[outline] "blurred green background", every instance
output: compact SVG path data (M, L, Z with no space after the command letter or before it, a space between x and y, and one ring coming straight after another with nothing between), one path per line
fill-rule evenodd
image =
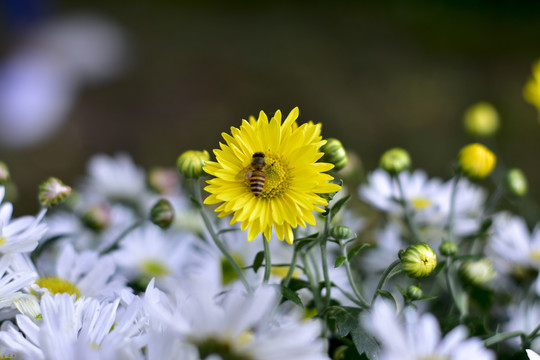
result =
M532 64L540 55L540 4L532 1L331 1L216 2L64 0L50 5L58 15L89 11L104 16L123 28L131 43L130 61L122 75L106 83L85 88L80 92L64 124L54 137L36 146L23 149L0 148L0 156L9 166L19 190L16 213L37 211L36 191L39 183L52 174L73 185L85 171L86 162L93 154L126 151L143 167L174 166L177 156L186 149L211 149L217 146L223 132L262 110L271 114L278 108L286 115L295 105L300 108L300 121L323 122L323 136L339 138L345 146L359 155L366 170L374 169L382 152L397 145L409 149L414 167L426 169L431 176L451 177L453 160L461 147L472 141L462 130L462 117L465 109L477 101L490 101L501 114L502 126L496 138L487 143L507 167L522 167L530 181L531 197L540 199L540 191L533 186L539 182L540 127L536 110L523 100L522 89L530 74ZM1 54L8 54L11 42L4 41Z

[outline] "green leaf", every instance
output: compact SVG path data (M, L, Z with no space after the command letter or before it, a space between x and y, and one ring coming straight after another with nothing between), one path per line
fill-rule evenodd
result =
M380 350L379 346L372 336L366 333L362 328L358 327L351 331L351 336L354 344L359 354L365 354L366 357L371 360L374 360L378 358L378 354Z
M352 248L347 254L347 260L349 261L362 250L365 248L370 246L370 245L366 243L362 243Z
M360 327L359 316L363 309L353 307L341 306L335 305L337 306L330 306L324 311L322 315L328 320L332 320L334 323L335 332L338 337L343 337L347 336L350 332Z
M300 238L294 241L294 245L297 251L301 250L303 247L307 246L311 247L315 245L317 241L314 241L318 238L319 234L320 233L315 233L303 238Z
M285 298L291 301L299 306L303 308L304 306L300 298L296 292L287 287L281 286L281 292L284 298Z
M253 263L253 269L256 273L261 266L264 260L264 251L259 251L255 256Z
M346 203L350 200L351 196L352 195L347 195L347 196L340 199L334 204L331 210L331 212L330 219L332 220Z
M400 304L398 300L398 299L395 298L394 294L386 290L379 290L377 291L379 295L392 301L397 309L399 310L400 308Z
M334 268L338 268L339 267L346 261L346 257L342 256L338 256L335 261Z
M297 291L304 288L308 288L312 285L307 281L295 278L291 278L287 287L293 291Z

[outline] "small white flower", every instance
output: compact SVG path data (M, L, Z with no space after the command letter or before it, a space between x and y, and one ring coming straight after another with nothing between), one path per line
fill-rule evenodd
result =
M39 241L47 230L47 226L41 221L47 210L42 210L36 217L30 216L24 216L16 219L12 219L13 207L11 203L5 203L0 206L0 253L14 253L29 252L33 250L37 247ZM0 185L0 203L3 199L5 194L5 188Z
M529 335L540 323L540 303L536 302L521 301L519 304L509 306L506 310L508 319L508 321L502 325L503 332L510 332L519 331ZM536 351L540 351L540 338L537 337L531 341L530 348ZM508 340L508 343L518 349L521 343L521 342L518 336Z
M374 304L370 317L366 324L380 342L382 347L382 351L379 357L380 360L408 360L433 359L464 360L472 359L481 360L494 360L494 354L485 348L481 340L476 338L467 338L467 329L463 326L458 326L442 337L439 325L435 317L430 312L421 315L409 307L404 310L404 319L403 323L396 315L394 307L388 301L382 300Z
M515 275L519 276L523 274L528 270L532 269L537 271L540 270L540 227L536 226L532 232L529 231L525 222L522 218L503 211L493 217L493 236L489 239L487 251L491 256L496 267L499 272L509 275ZM540 295L540 276L538 276L535 285L536 292Z

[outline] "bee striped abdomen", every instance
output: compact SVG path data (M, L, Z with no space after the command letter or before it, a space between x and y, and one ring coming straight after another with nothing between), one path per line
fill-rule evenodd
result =
M266 176L264 172L265 171L258 170L254 170L249 178L250 187L253 194L256 196L260 195L266 181Z

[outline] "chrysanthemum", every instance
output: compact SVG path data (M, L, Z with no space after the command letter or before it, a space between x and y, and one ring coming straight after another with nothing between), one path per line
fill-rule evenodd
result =
M334 177L323 173L333 168L333 164L317 162L324 154L318 150L327 142L320 135L321 125L310 123L297 126L298 108L294 108L282 123L279 109L269 121L265 113L261 111L258 119L244 120L240 128L231 127L231 135L223 133L226 144L220 143L220 149L213 150L217 161L207 161L203 170L216 177L208 181L209 185L204 189L212 194L204 200L206 204L221 204L216 210L221 217L233 214L231 223L240 222L242 230L249 228L247 240L252 241L259 233L264 233L266 240L270 239L273 227L280 240L286 239L292 245L294 238L292 229L306 224L315 225L316 221L312 211L325 211L318 206L326 206L328 202L317 194L335 192L341 189L339 185L329 183ZM261 193L255 196L250 185L250 174L253 170L251 165L254 153L264 153L265 164L263 168L265 178Z

